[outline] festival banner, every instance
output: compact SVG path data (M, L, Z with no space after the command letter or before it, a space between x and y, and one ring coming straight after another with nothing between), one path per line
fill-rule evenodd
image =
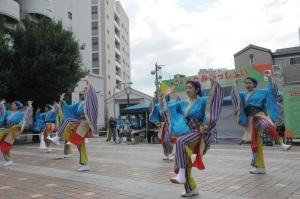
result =
M295 84L297 85L289 85L284 87L284 114L286 130L286 137L291 138L300 137L300 84Z
M221 71L217 71L216 74L216 78L222 87L226 87L231 86L236 79L240 79L240 82L243 82L246 77L250 76L256 79L260 82L268 81L265 75L271 73L272 69L272 64L264 64L262 65L256 65L249 67L241 69L237 69ZM199 81L201 84L202 89L208 89L211 87L208 74L203 74L201 75L185 77L181 77L168 80L163 80L160 86L161 90L161 93L167 93L170 88L174 87L176 92L179 93L185 92L185 90L186 82L190 80L195 81Z

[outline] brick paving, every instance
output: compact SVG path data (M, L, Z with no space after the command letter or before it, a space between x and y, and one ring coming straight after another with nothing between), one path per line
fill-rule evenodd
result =
M87 173L80 173L76 171L78 167L78 153L73 146L73 158L61 159L63 151L62 146L55 146L52 153L46 153L40 150L38 144L14 145L13 157L16 164L8 168L0 167L0 199L29 198L134 198L181 198L180 194L183 190L183 186L170 184L169 178L173 176L172 168L174 162L162 162L162 154L160 145L154 144L143 144L131 145L106 143L104 138L94 138L87 144L90 161L91 171ZM201 195L192 198L226 198L230 199L241 198L256 198L260 199L275 198L289 198L293 199L300 198L300 147L293 147L291 151L285 152L280 150L279 146L265 147L265 153L267 169L267 175L252 175L248 173L251 154L250 145L240 146L236 144L219 144L212 146L205 158L206 170L202 171L194 170L193 174L197 180Z

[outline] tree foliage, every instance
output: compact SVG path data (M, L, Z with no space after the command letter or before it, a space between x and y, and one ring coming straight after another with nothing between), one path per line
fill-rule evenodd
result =
M0 97L2 96L6 96L11 88L13 89L14 82L14 78L12 70L13 68L12 51L9 49L8 42L7 34L4 29L4 23L2 18L0 18Z
M34 100L35 105L43 105L47 103L51 103L56 99L60 93L65 92L69 93L75 88L77 83L85 74L81 68L81 60L79 46L78 42L76 41L72 32L65 30L60 22L57 23L47 18L41 19L38 23L26 18L16 29L10 33L13 40L13 45L10 49L5 43L5 41L0 41L0 52L5 54L0 59L0 86L5 85L0 90L0 96L5 97L9 100L19 99L24 101L30 99ZM1 76L7 77L2 80Z

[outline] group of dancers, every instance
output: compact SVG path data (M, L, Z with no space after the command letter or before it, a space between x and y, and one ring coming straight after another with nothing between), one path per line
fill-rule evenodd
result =
M211 83L211 88L208 96L202 96L201 84L197 81L187 81L186 88L187 100L180 100L172 88L167 94L160 96L156 103L152 105L152 109L150 115L150 121L156 124L160 129L160 135L163 152L165 156L164 160L173 160L173 143L175 146L175 162L174 169L176 176L169 179L172 183L184 185L185 191L180 195L183 197L189 197L200 194L196 182L191 174L192 166L201 170L205 169L203 161L203 157L207 152L210 147L212 139L212 133L216 127L223 103L223 92L221 86L216 80L216 75L212 72L208 75ZM252 157L250 174L266 174L263 151L263 133L268 132L271 137L280 144L283 150L289 150L292 145L286 145L279 136L274 124L278 118L278 105L277 103L278 91L275 80L270 74L269 79L269 85L267 89L256 89L258 82L255 78L249 77L245 78L244 81L246 92L239 92L236 85L239 80L233 83L231 94L233 107L237 122L246 129L243 138L247 141L251 141ZM196 155L194 162L192 159L192 154Z
M150 115L150 121L158 126L161 131L160 136L164 154L166 156L163 160L172 160L175 155L175 161L174 170L177 175L169 179L172 183L184 185L185 191L181 196L186 197L194 196L199 194L199 190L196 182L191 173L193 166L201 170L206 168L203 162L203 157L209 149L212 141L212 132L215 128L222 108L223 100L223 91L221 86L216 80L215 74L212 71L209 76L211 84L211 88L207 96L202 96L201 84L197 81L187 81L186 88L187 100L181 100L174 94L173 90L164 95L159 96L159 98L153 106ZM88 80L86 80L86 88L80 94L80 102L70 105L64 101L65 94L61 94L59 103L54 103L53 106L47 104L45 108L46 112L42 113L38 110L36 114L36 120L45 124L42 130L42 136L48 152L51 152L50 143L59 144L60 139L65 140L65 146L64 153L67 157L70 153L70 145L71 143L77 146L80 156L79 161L80 167L77 171L86 171L90 170L88 157L85 143L85 139L93 136L97 131L98 104L95 90ZM251 142L251 147L253 155L251 163L253 169L249 171L252 174L266 174L263 150L263 133L266 132L279 143L284 150L289 150L292 145L286 145L279 136L274 123L278 118L278 106L277 102L278 92L274 79L270 74L269 79L269 85L267 89L256 89L258 83L256 79L249 77L245 78L244 81L246 92L239 92L235 81L233 85L231 93L233 108L238 124L244 127L245 131L243 139ZM32 102L28 101L26 110L22 112L23 104L19 101L12 101L10 111L6 109L5 100L2 100L0 104L0 126L5 128L0 128L0 148L5 162L3 166L9 166L13 164L11 156L11 149L15 140L23 131L32 118ZM54 137L50 137L51 132L56 132ZM191 160L194 153L195 159ZM174 145L176 149L173 150Z
M36 128L41 130L41 140L46 144L47 152L51 152L51 143L58 145L61 138L65 141L64 152L65 157L69 157L71 154L71 143L77 146L80 156L79 161L80 167L77 171L86 171L90 170L88 157L85 144L86 138L93 137L93 134L97 132L98 102L95 90L88 80L85 80L86 86L83 91L80 92L80 101L74 104L69 105L64 100L65 94L63 93L60 97L59 103L54 103L54 105L45 105L45 113L40 113L40 109L37 110L36 115ZM26 126L31 123L33 114L32 101L29 101L26 109L22 112L23 104L19 101L13 101L11 104L11 110L7 110L5 104L5 100L2 100L0 104L0 126L4 128L0 128L0 149L3 155L4 162L3 166L7 167L13 165L11 153L12 146L16 138L20 136ZM56 133L54 137L51 137L52 132Z

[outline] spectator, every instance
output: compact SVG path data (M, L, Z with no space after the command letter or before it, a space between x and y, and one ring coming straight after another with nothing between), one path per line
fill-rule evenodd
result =
M116 144L116 122L114 118L112 117L110 117L109 122L109 128L108 137L106 141L106 142L111 141L111 137L113 136L113 140Z

